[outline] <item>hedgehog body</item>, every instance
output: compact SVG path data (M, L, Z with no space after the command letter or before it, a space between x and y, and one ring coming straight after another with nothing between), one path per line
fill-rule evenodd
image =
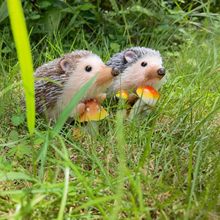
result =
M132 91L138 87L141 86L149 85L154 87L158 84L160 80L164 77L165 73L165 69L163 67L162 57L158 51L149 48L141 47L131 47L121 52L114 54L106 64L111 67L115 68L119 71L119 75L113 80L113 85L109 88L109 92L114 94L118 91L123 90L127 90Z
M78 105L73 111L71 115L73 117L85 111L85 106L83 103L83 101L93 98L99 97L109 87L116 72L112 71L112 68L106 66L100 58L100 57L96 55L89 51L83 50L78 50L67 54L48 63L44 64L38 68L35 73L35 90L36 110L39 114L44 113L51 119L56 119L68 104L72 98L80 89L83 85L96 75L96 80L94 84L90 87L86 94Z

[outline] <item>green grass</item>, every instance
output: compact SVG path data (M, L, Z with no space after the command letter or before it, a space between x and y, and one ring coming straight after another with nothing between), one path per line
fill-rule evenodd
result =
M218 219L220 215L220 153L219 149L220 137L220 41L219 34L213 30L213 34L201 31L188 37L178 51L165 50L161 45L165 65L169 73L168 82L160 91L161 98L153 112L144 118L136 117L132 122L122 121L120 114L113 114L109 105L110 117L100 122L100 135L93 137L84 134L79 138L73 136L73 128L80 128L79 123L73 126L67 125L59 134L42 119L37 119L36 133L32 136L28 134L23 110L20 105L20 100L22 96L22 88L15 55L5 56L2 51L0 55L0 118L0 219L145 219ZM110 43L105 36L90 41L84 36L83 31L79 32L66 51L58 34L53 40L45 37L33 49L34 62L35 67L68 51L78 48L85 48L90 49L102 56L105 61L111 56L112 50ZM0 38L0 45L4 44L4 38ZM60 130L59 123L56 128ZM110 2L115 5L115 0Z

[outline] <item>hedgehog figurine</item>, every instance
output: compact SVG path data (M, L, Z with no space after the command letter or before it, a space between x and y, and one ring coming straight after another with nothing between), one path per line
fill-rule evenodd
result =
M109 93L114 94L121 90L131 92L141 86L148 86L157 87L160 81L165 75L165 68L163 67L162 58L159 52L149 48L141 47L131 47L121 52L117 53L111 57L109 61L107 61L106 65L118 70L120 74L114 78L113 83L109 89ZM132 95L127 99L133 99Z
M127 49L112 56L106 64L107 65L119 71L119 76L115 77L112 84L108 90L108 94L111 96L115 96L127 99L128 109L131 109L132 117L133 117L134 108L133 110L132 107L134 104L140 108L140 103L136 102L141 95L135 94L141 88L143 92L146 87L152 88L152 90L157 89L164 83L165 79L165 69L163 66L162 58L159 51L154 50L149 48L141 47L132 47ZM143 107L145 103L141 102L141 106ZM126 114L130 114L128 111Z
M76 50L52 61L43 65L36 69L35 76L35 89L36 111L40 114L45 113L49 119L56 120L60 114L68 104L72 98L80 89L84 84L90 80L93 76L97 76L95 83L90 87L85 96L76 107L72 112L70 116L74 118L82 114L86 111L86 107L85 102L91 99L100 100L104 99L106 89L111 85L113 78L119 73L113 70L113 68L106 66L103 62L100 57L96 55L89 51L83 50Z

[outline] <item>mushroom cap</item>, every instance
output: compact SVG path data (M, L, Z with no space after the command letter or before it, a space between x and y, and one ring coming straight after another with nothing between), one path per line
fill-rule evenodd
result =
M139 97L147 104L151 106L154 106L158 100L160 95L159 94L153 87L149 86L146 86L142 87L138 87L136 91L136 92L138 96Z
M98 121L103 119L108 116L108 114L106 110L96 101L98 100L93 99L85 102L86 107L86 111L79 117L79 122L92 121Z

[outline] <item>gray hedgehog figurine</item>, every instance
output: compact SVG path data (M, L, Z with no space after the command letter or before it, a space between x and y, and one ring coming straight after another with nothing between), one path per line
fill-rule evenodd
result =
M110 94L114 94L121 90L126 90L132 93L137 87L149 85L150 86L156 87L160 81L165 75L165 70L162 62L162 58L159 52L149 48L141 47L131 47L121 52L114 54L106 64L113 68L118 69L119 75L114 78L112 86L108 89ZM131 95L128 100L132 100L135 98Z
M95 98L99 100L103 98L103 92L111 85L113 77L118 73L111 68L105 65L101 59L96 55L89 51L83 50L78 50L71 53L66 54L62 57L54 60L37 68L35 75L36 80L35 83L35 89L36 111L40 114L45 112L49 119L56 119L68 104L76 92L80 90L80 88L94 76L97 74L96 82L90 87L85 96L73 111L70 117L74 117L83 113L86 111L84 101Z

